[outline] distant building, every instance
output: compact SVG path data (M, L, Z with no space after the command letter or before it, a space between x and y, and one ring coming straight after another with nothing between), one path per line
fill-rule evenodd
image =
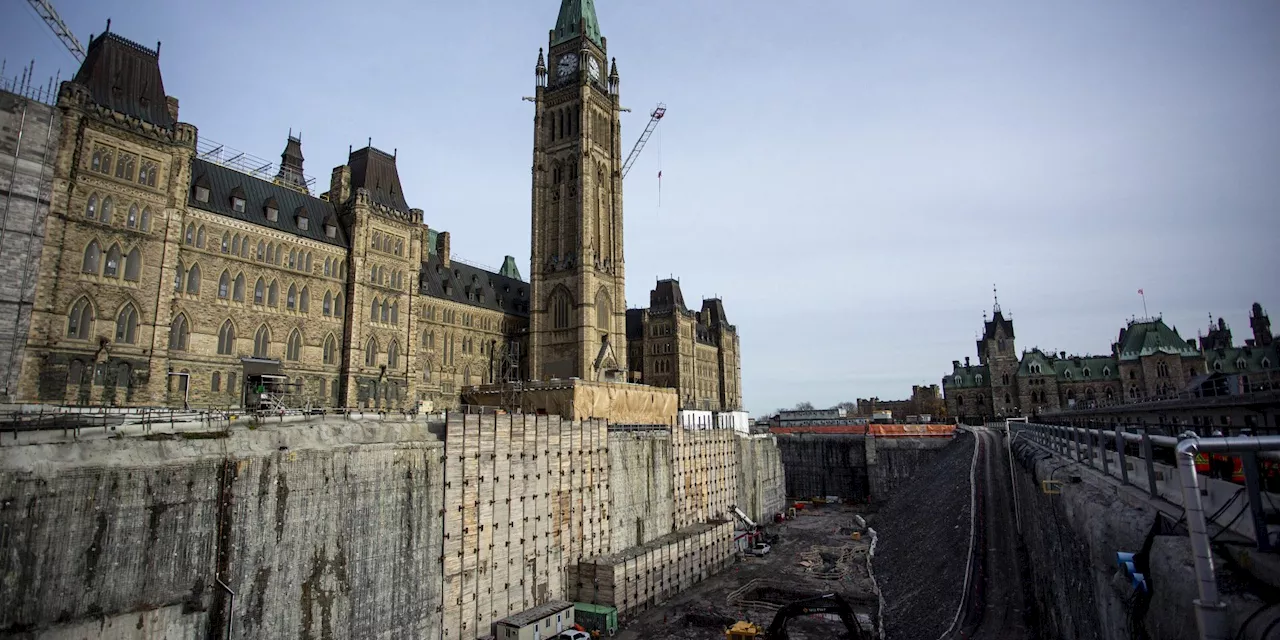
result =
M920 417L926 415L935 420L944 417L946 409L941 389L938 385L913 385L910 399L889 401L877 398L857 399L857 415L861 417L872 417L876 411L890 411L896 421L905 421L910 416Z
M1206 375L1217 373L1234 377L1235 382L1214 386L1243 393L1271 389L1280 377L1280 360L1267 317L1259 304L1252 305L1251 324L1255 336L1242 347L1232 346L1231 331L1221 319L1197 340L1185 340L1159 317L1133 320L1121 329L1109 355L1071 355L1032 349L1017 355L1013 322L996 303L991 319L984 322L983 336L977 343L978 363L953 361L953 371L942 379L947 414L970 424L987 420L1173 398L1202 394Z
M696 312L686 307L678 279L659 280L651 292L649 308L627 310L627 329L628 361L632 381L678 390L681 410L736 411L742 408L740 351L737 328L728 322L723 303L720 299L703 300L701 310Z

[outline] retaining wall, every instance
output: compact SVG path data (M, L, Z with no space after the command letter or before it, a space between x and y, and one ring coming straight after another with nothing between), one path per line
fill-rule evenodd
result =
M237 432L215 439L134 439L5 448L0 476L0 570L6 589L0 589L0 632L29 638L111 637L221 638L229 625L232 638L290 637L313 638L438 635L439 576L441 443L416 425L348 425ZM235 600L215 582L219 577L236 595Z
M763 436L737 437L738 478L737 483L737 506L756 522L769 522L774 515L782 511L786 502L784 468L775 435Z
M1065 638L1127 640L1134 625L1144 627L1150 640L1194 640L1199 637L1191 601L1196 597L1189 543L1184 529L1171 532L1153 528L1162 509L1171 523L1180 519L1180 507L1158 503L1147 496L1145 487L1125 487L1095 470L1021 441L1014 442L1014 481L1022 532L1032 577L1030 588L1040 619L1037 638L1057 640ZM1245 588L1246 582L1223 557L1217 557L1218 579L1230 615L1232 638L1243 620L1261 606L1262 600ZM1118 570L1115 553L1119 551L1139 552L1149 543L1150 552L1146 573L1152 596L1135 598L1128 580ZM1040 481L1051 478L1068 480L1057 494L1045 494ZM1129 457L1131 479L1140 480L1141 462ZM1265 621L1251 630L1259 633L1266 625ZM1249 632L1242 637L1259 637Z
M821 496L836 496L861 502L869 500L886 501L898 487L935 459L939 451L953 440L947 437L908 438L896 437L879 438L848 434L776 434L786 475L785 482L787 496L802 498Z

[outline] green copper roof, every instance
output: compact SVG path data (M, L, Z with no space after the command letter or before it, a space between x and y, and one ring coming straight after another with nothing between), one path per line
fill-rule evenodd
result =
M517 280L523 280L520 273L514 257L510 256L506 256L502 266L499 272L500 275Z
M1122 333L1119 350L1120 361L1128 361L1159 353L1184 356L1200 356L1199 350L1187 344L1174 329L1170 328L1160 318L1155 319L1130 323Z
M551 45L555 46L572 40L580 35L585 34L590 40L603 49L600 31L593 0L562 0L562 2Z

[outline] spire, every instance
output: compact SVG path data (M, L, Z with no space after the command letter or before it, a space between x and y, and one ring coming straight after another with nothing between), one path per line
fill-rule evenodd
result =
M608 83L610 94L617 97L619 93L620 79L617 68L616 56L611 62L611 67L608 79Z
M540 47L535 70L536 86L540 88L546 86L548 74L544 54L544 50Z
M304 192L309 192L303 168L304 159L301 149L301 132L295 137L290 129L285 148L281 155L280 167L275 179L276 183Z
M593 0L562 0L559 16L553 33L552 46L567 42L579 36L585 36L603 50L603 45Z

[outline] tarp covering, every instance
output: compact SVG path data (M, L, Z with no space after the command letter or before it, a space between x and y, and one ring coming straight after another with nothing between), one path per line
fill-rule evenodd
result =
M467 404L499 407L512 397L518 397L521 410L526 413L542 413L561 416L570 420L601 418L615 424L670 426L675 423L678 406L678 397L675 390L644 385L573 380L554 384L528 383L517 393L504 392L495 385L463 392L463 401Z

